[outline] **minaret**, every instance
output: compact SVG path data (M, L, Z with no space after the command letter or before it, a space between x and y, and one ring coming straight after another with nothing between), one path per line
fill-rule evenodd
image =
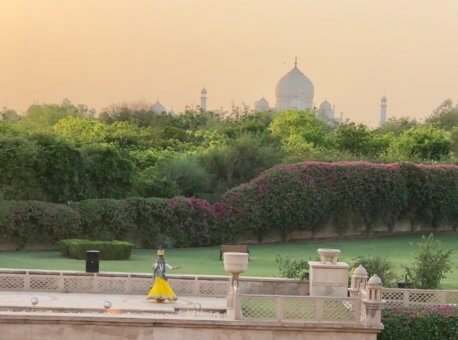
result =
M380 125L382 125L386 122L387 118L387 99L385 95L384 95L381 100L380 118Z
M201 91L201 96L200 98L201 102L200 106L202 111L205 112L207 109L207 91L204 86L204 88Z

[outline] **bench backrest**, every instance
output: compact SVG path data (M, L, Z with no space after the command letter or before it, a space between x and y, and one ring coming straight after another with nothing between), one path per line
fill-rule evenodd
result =
M248 245L221 245L221 249L220 247L222 253L227 252L239 252L248 253Z

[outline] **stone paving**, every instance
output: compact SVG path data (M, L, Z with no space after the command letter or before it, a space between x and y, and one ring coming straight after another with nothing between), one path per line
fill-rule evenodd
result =
M126 294L105 294L83 293L29 292L15 291L0 291L0 311L29 311L78 312L101 312L105 311L104 304L108 300L111 304L110 311L114 313L117 311L121 313L137 313L146 314L153 313L172 314L181 311L215 311L220 312L225 311L226 305L226 298L202 297L178 297L177 301L173 303L157 303L146 300L146 295ZM38 302L34 307L31 300L35 297L38 298Z

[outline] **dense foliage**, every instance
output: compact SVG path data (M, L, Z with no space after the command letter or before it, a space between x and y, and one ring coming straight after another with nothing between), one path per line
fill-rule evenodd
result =
M398 279L397 275L394 270L394 265L387 257L381 256L362 256L354 258L351 262L351 270L353 271L361 264L367 271L368 277L372 277L375 273L378 275L382 282L384 287L395 287Z
M98 241L74 239L66 239L58 242L59 249L62 255L74 259L86 259L86 252L89 250L96 250L100 252L100 260L129 260L133 248L133 244L125 241Z
M316 115L312 110L250 113L245 109L234 107L231 113L218 114L211 112L187 111L179 115L152 113L151 106L143 103L114 105L103 110L96 116L95 111L84 105L74 105L68 99L59 104L33 104L24 115L19 115L13 110L6 108L0 109L0 200L38 200L62 203L94 198L160 197L169 198L179 195L189 197L194 196L216 201L229 189L253 179L263 171L275 165L307 161L358 161L393 162L400 161L423 162L456 162L458 153L458 111L450 101L445 101L422 124L407 118L391 119L378 129L371 129L364 125L350 122L337 123Z
M378 335L377 340L384 340L456 340L458 332L458 310L457 306L446 305L442 306L435 306L424 308L414 309L410 308L396 309L391 308L383 310L382 319L384 326L384 330Z
M270 231L285 235L294 230L305 230L318 232L331 226L339 233L345 232L346 228L358 226L361 233L369 233L378 225L392 227L401 220L410 220L413 231L419 223L435 228L444 223L458 227L458 166L450 165L380 164L362 162L334 163L304 162L295 164L276 166L249 182L226 192L220 201L212 203L200 198L187 198L179 196L171 199L156 198L102 199L92 199L60 204L32 201L0 201L0 237L15 242L20 247L30 242L51 243L68 238L85 238L99 240L132 240L138 245L146 247L157 245L180 247L213 245L233 241L251 234L261 239Z

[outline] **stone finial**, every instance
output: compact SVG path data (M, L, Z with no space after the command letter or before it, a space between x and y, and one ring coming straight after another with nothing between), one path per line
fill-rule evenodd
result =
M320 262L323 263L332 262L330 263L336 264L338 260L338 258L341 253L342 252L338 249L318 249L317 251L320 257ZM329 261L325 261L328 259L329 259Z
M369 280L367 283L367 299L370 301L381 301L382 299L382 287L383 285L381 279L376 275L378 274L374 274Z
M368 283L368 287L371 286L375 287L373 288L382 287L382 284L383 286L381 279L377 276L379 275L375 274L369 279Z
M360 264L355 270L353 274L353 276L361 278L367 278L368 276L366 269Z

